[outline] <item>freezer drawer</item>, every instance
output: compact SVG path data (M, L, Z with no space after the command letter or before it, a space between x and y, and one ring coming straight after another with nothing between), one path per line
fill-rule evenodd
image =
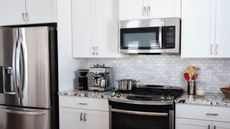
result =
M50 111L48 110L32 109L22 108L18 108L1 106L0 109L0 129L50 129L51 127L50 122Z

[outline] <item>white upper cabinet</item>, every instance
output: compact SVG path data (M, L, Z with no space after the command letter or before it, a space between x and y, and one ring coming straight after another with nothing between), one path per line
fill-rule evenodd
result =
M229 58L230 56L230 45L229 40L230 26L229 28L230 16L229 12L230 0L182 0L182 38L181 47L182 45L181 55L182 57L201 58Z
M230 0L217 0L216 3L217 3L216 8L216 36L215 41L216 45L215 52L217 57L230 57L230 39L229 41L230 27L229 25L230 21L230 4Z
M93 50L93 42L92 38L93 30L93 25L92 20L93 22L92 11L92 0L72 0L72 28L73 46L73 56L76 57L90 57L92 56L94 51Z
M0 0L0 19L1 17L0 25L17 25L26 24L43 23L47 23L56 22L57 13L57 5L56 0Z
M181 56L184 57L209 57L213 54L215 54L210 50L214 47L211 44L211 37L210 32L211 34L211 27L210 29L211 23L211 0L182 0L182 27L181 36L182 36L181 43Z
M118 52L118 1L116 0L72 0L72 25L73 47L73 57L80 58L114 58L121 57L121 56Z
M25 10L25 3L20 0L0 0L0 25L7 25L22 24L24 23L23 16L23 12L27 12Z
M181 13L181 0L119 0L119 19L122 20L142 19L157 18L176 17L180 17Z
M28 16L28 22L26 22L30 24L39 23L53 23L57 21L57 0L26 0L26 4Z

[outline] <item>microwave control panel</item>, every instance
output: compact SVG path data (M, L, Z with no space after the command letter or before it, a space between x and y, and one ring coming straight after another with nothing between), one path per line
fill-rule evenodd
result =
M175 37L176 29L175 31L176 27L174 26L164 26L166 27L162 27L162 36L163 48L166 49L171 49L175 48L175 44L176 40Z

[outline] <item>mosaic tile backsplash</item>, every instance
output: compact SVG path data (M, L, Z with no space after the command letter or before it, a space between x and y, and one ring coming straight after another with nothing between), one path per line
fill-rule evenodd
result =
M219 88L230 85L230 59L184 59L174 55L137 55L132 57L113 59L77 59L81 65L80 64L81 68L88 68L95 64L104 64L107 66L113 67L114 75L115 80L124 79L135 79L140 81L139 84L155 84L166 85L177 86L182 87L186 89L187 84L183 77L183 73L187 67L191 65L195 66L199 68L198 74L198 81L197 86L204 88L206 92L213 92L215 93L220 92ZM116 83L114 80L113 84L116 85Z

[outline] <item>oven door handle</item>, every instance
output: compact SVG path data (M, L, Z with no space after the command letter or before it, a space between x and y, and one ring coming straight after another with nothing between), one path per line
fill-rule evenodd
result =
M168 116L168 113L164 113L154 112L147 112L133 111L124 110L118 109L109 109L113 112L121 113L134 115L149 116Z

